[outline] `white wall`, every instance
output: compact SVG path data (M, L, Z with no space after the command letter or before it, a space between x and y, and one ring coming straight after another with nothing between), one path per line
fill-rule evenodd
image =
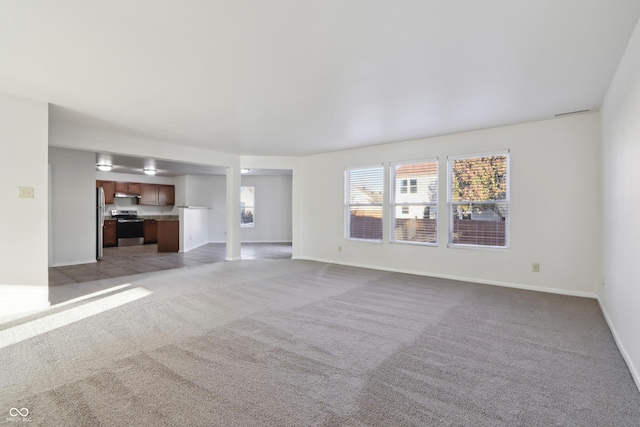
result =
M255 186L255 227L241 229L242 242L292 242L292 176L284 175L246 175L241 178L242 186Z
M0 224L0 234L2 241L0 248L0 316L22 311L48 306L48 113L48 107L46 103L0 94L0 200L2 200L2 212ZM34 198L18 198L18 187L32 187L34 191Z
M210 208L206 210L208 216L207 220L209 233L208 238L208 242L225 242L226 218L226 177L223 175L210 176L200 175L190 175L186 177L186 192L185 205Z
M599 114L587 114L565 118L351 150L306 157L302 159L301 175L303 200L301 212L295 212L302 217L302 235L296 257L453 278L562 293L595 297L601 273L599 259L600 189L599 182ZM440 158L439 181L440 208L439 219L439 246L431 247L388 243L389 233L387 218L384 244L344 240L344 167L384 163L387 169L390 162L434 157ZM495 151L508 148L511 153L511 247L507 250L488 250L447 248L447 231L446 184L447 156ZM532 273L533 262L541 263L541 272Z
M640 389L640 175L640 23L632 37L602 106L603 174L604 209L603 224L603 284L600 289L601 304L623 355L627 362L637 384Z
M180 222L180 252L186 252L209 243L209 227L210 209L206 208L180 208L179 220Z
M49 152L49 162L51 166L51 210L52 266L56 266L96 262L96 201L95 178L95 154L88 152L50 147Z

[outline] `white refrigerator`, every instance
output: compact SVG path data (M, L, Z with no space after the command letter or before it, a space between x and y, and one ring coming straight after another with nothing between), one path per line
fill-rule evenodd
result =
M96 189L96 203L97 207L96 224L96 259L99 260L103 258L103 231L105 215L105 208L106 210L104 190L101 186Z

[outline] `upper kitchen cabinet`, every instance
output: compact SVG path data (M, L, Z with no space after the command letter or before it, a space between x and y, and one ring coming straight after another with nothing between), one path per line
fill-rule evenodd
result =
M158 205L175 205L175 185L159 185L158 192Z
M115 192L127 195L136 196L141 196L141 183L121 182L115 182Z
M139 203L141 205L175 205L175 185L141 184L141 197Z
M106 181L96 180L96 187L102 187L104 190L105 200L105 204L114 204L115 202L116 183L113 181Z

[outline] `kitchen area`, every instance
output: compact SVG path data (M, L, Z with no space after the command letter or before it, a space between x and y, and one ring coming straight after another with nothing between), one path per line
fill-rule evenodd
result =
M104 248L157 244L157 252L178 252L180 244L179 239L179 215L172 212L175 206L175 186L170 184L162 184L122 181L96 180L97 221L96 226L97 233L96 240L96 258L99 260L104 258Z
M223 261L227 260L227 191L225 168L113 154L108 155L59 147L49 147L49 198L48 202L49 286L86 282ZM273 171L272 176L250 172L242 177L243 183L255 187L257 192L255 227L242 229L243 258L291 258L292 184L291 172ZM101 191L105 202L98 208ZM100 169L105 163L112 167L107 170Z

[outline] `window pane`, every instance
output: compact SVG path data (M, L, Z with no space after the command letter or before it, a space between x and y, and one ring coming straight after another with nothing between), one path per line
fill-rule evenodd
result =
M437 220L438 160L432 160L413 163L400 163L392 165L392 185L395 190L392 202L392 229L391 240L398 242L410 242L437 245Z
M383 236L382 231L383 227L382 218L382 206L372 206L368 207L350 207L349 231L350 231L349 237L356 239L382 240Z
M349 171L349 204L359 204L382 203L383 179L383 170L380 166L379 168L355 169Z
M451 167L451 177L452 191L451 198L452 202L467 201L505 200L507 196L507 155L495 156L479 157L453 160Z
M436 209L435 205L412 205L410 206L396 206L395 213L394 241L403 241L437 244L437 230Z
M381 241L383 236L382 215L383 189L383 169L380 165L379 167L372 167L347 170L346 178L348 181L347 191L346 216L347 238Z
M502 205L498 204L484 204L470 203L468 204L455 204L454 206L452 243L457 244L505 247L507 234L507 224L506 220L508 212L508 208L506 204Z
M471 245L495 247L508 247L509 219L508 170L508 154L502 155L481 156L469 158L455 159L450 161L450 198L451 202L450 239L451 244Z
M255 223L255 186L242 186L240 195L241 205L241 227L254 227Z
M422 163L400 164L394 166L396 180L395 203L422 203L437 202L437 161L431 161ZM410 190L407 190L407 183L411 185Z

